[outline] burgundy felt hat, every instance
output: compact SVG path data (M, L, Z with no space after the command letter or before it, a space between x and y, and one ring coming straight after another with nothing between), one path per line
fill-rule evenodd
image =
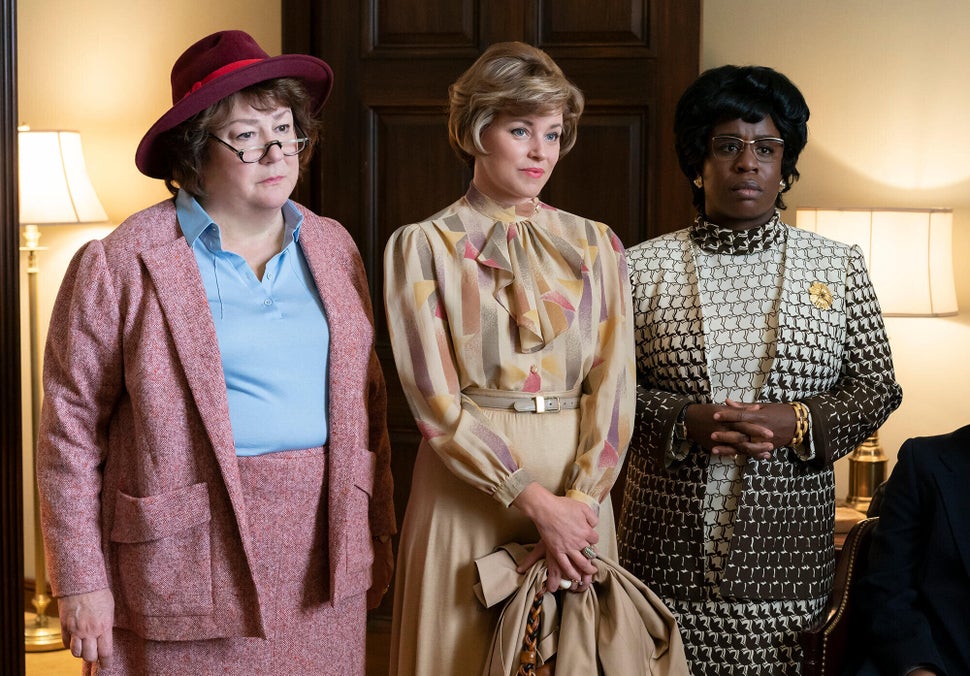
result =
M174 64L171 74L173 106L150 128L141 141L136 153L136 165L143 174L155 178L164 178L169 168L169 162L163 147L157 143L161 135L229 95L262 81L283 77L298 78L304 82L313 102L312 110L315 114L322 108L331 91L333 76L331 68L322 60L308 55L288 54L270 57L247 32L236 30L218 32L201 39L186 50Z

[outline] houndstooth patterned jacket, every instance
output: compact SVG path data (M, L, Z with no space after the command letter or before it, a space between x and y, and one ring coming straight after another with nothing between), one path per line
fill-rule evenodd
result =
M820 598L828 593L834 568L834 461L848 453L883 423L902 400L878 304L860 250L784 224L787 238L779 309L776 356L760 397L767 402L802 401L810 410L815 458L802 462L791 448L779 449L769 461L750 461L742 469L742 490L735 519L735 530L720 589L722 597L761 600ZM665 462L676 417L685 404L711 402L704 350L705 337L688 229L632 246L627 252L633 287L638 377L638 417L628 458L628 473L619 530L621 563L664 596L700 600L704 576L703 521L701 510L709 454L694 446L683 461ZM831 292L831 307L815 307L808 291L814 282L823 282Z

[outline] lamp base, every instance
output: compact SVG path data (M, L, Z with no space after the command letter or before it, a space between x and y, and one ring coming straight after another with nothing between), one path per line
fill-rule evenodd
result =
M879 485L885 480L887 460L880 445L877 431L861 443L849 457L849 490L846 502L847 506L863 513L867 512L874 494Z
M40 652L64 649L61 634L59 619L50 617L46 615L39 615L35 613L25 612L25 630L24 635L25 651L30 652Z

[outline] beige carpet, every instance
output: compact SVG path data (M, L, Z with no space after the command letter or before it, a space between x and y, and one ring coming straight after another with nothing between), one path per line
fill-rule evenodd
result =
M67 649L47 652L26 652L26 676L73 676L81 673L81 660L74 658Z

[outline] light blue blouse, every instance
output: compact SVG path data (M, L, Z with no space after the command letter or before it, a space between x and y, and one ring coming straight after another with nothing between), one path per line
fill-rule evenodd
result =
M220 230L194 197L182 190L175 199L179 224L196 257L215 326L227 389L230 417L237 455L246 456L321 446L327 442L327 379L329 344L329 328L325 311L299 242L299 233L304 217L290 200L282 208L285 226L283 249L268 261L261 281L240 255L222 248Z

